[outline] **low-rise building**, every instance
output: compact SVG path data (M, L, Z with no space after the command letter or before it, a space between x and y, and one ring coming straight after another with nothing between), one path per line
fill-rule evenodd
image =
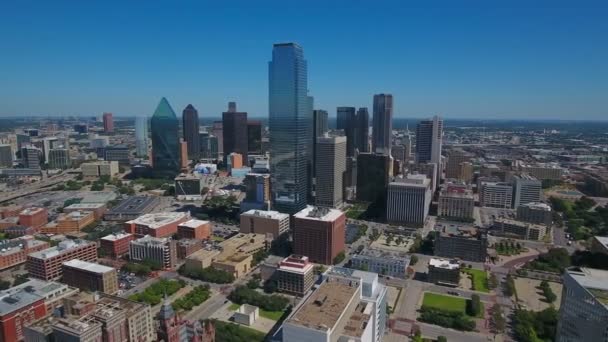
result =
M279 291L299 296L303 296L313 285L315 281L314 269L314 265L310 262L306 256L292 255L280 262L277 271L277 287Z
M62 281L67 284L81 289L94 292L97 291L103 292L109 294L115 294L118 290L118 282L116 269L95 263L83 261L76 259L63 262L63 276Z
M27 255L26 268L31 276L39 279L48 280L53 280L61 278L62 274L62 263L74 259L78 259L84 261L97 262L97 246L95 242L80 240L65 240L60 242L57 246L33 253Z
M72 212L61 214L55 221L48 224L41 228L41 232L47 234L64 234L74 232L78 232L89 225L95 222L95 216L94 212L90 211L70 211Z
M108 221L124 221L133 220L143 215L151 212L158 205L160 201L158 197L150 196L132 196L120 202L118 205L114 207L104 215L104 219Z
M175 242L169 238L157 238L147 235L139 239L130 241L129 250L129 256L131 260L138 261L150 260L157 263L166 269L172 269L177 263L177 252Z
M259 318L259 309L258 307L246 304L242 304L235 312L233 316L235 322L241 324L248 326L253 325L255 321Z
M608 255L608 237L598 236L594 236L591 240L591 244L589 250L593 253L605 254Z
M158 213L152 213L143 215L133 220L125 222L125 230L130 233L140 237L147 235L158 238L166 237L170 237L178 232L178 225L190 220L190 214L187 212L160 212Z
M202 199L203 181L202 177L195 175L189 175L183 174L178 176L174 179L175 185L175 197L180 200L198 200Z
M364 249L361 253L352 255L350 259L352 267L356 269L367 271L396 278L405 279L407 278L407 268L410 262L410 258L408 254L403 253L370 249Z
M517 214L516 218L521 221L538 224L543 224L547 226L552 226L553 213L550 206L544 203L530 202L531 203L524 204L517 207Z
M520 170L525 173L529 174L540 180L561 180L564 173L564 169L557 164L551 163L539 163L535 164L526 164L520 165Z
M85 163L81 165L81 169L84 179L96 179L102 176L107 176L112 177L119 173L119 166L117 161L95 161L97 162Z
M100 249L104 251L105 254L113 258L118 258L129 253L129 242L134 239L134 235L127 233L121 232L119 233L110 234L100 239Z
M198 250L202 249L202 244L200 240L192 239L181 239L176 242L177 255L178 259L184 259Z
M456 260L452 260L436 258L432 258L429 260L428 271L428 281L437 284L452 286L458 286L460 279L460 263Z
M18 217L20 212L23 210L23 207L18 205L7 205L9 206L0 207L0 219L3 219L9 217Z
M277 238L284 233L289 232L290 222L289 214L280 213L276 211L250 210L240 215L240 232L243 233L268 234L272 234L273 238Z
M455 258L468 261L479 262L485 262L487 257L487 238L485 233L475 227L448 223L446 224L437 224L435 231L439 233L436 235L434 252L436 256L453 259Z
M102 220L104 215L107 210L106 204L102 203L75 203L63 208L63 213L69 213L77 211L88 211L93 212L95 220Z
M48 223L48 211L44 208L32 207L22 210L19 214L19 224L23 226L29 227L38 228Z
M547 227L544 225L535 224L521 221L501 218L499 218L494 221L494 226L493 231L498 235L519 239L531 240L538 241L543 239L547 232Z
M47 249L49 246L48 242L36 240L31 236L24 236L24 237L8 240L4 240L0 241L0 270L2 270L25 263L27 259L28 254Z
M212 233L211 225L209 221L193 219L188 220L188 221L178 224L177 228L177 232L179 239L191 239L206 240L210 238Z

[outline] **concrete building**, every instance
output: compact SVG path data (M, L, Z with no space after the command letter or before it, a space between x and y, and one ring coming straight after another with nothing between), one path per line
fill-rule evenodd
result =
M433 194L439 185L439 180L438 175L440 172L439 165L434 163L426 162L422 163L410 164L409 169L410 173L416 174L421 174L425 175L430 179L431 183L430 187Z
M248 326L253 325L255 321L259 318L259 309L258 307L246 304L242 304L235 312L233 316L235 322L241 324Z
M410 263L410 256L404 253L393 252L370 249L364 249L361 253L351 255L350 260L353 268L367 271L396 278L405 279L407 278L407 268Z
M77 259L73 259L63 263L63 273L62 282L68 285L92 292L98 291L110 294L114 294L118 292L118 282L116 269L95 263L83 261Z
M0 270L3 270L25 263L27 259L28 254L40 251L49 248L49 243L45 241L37 240L32 236L21 236L23 237L7 240L0 240Z
M316 177L315 184L315 202L317 206L336 208L342 207L343 201L343 176L346 169L346 153L347 137L334 137L324 136L317 138L315 154L316 158L315 173Z
M523 175L513 177L514 185L514 192L513 207L517 208L521 205L532 203L537 203L541 201L542 197L542 182L534 177L527 174L521 174Z
M270 174L250 173L245 176L244 182L246 195L240 205L241 212L245 212L253 209L264 210L269 210L270 206Z
M202 244L200 240L192 239L181 239L176 241L176 250L178 259L184 259L190 255L202 249Z
M177 233L179 225L191 219L189 212L159 212L157 213L153 213L145 214L133 220L125 222L125 230L130 233L140 237L147 235L158 238L169 237Z
M100 245L100 249L104 251L105 254L113 258L118 258L129 253L129 244L135 237L131 234L121 232L119 233L110 234L99 239Z
M372 152L390 157L390 149L392 145L392 130L393 108L393 96L390 94L375 94L373 100L372 139Z
M461 149L455 149L450 151L446 165L445 172L445 177L449 179L456 179L465 181L462 172L462 164L471 161L472 155L466 152Z
M461 225L451 224L439 224L435 227L436 235L434 252L436 256L452 259L458 259L475 262L485 262L487 257L487 239L486 234L474 227Z
M80 240L65 240L60 242L57 246L53 247L37 252L29 254L27 258L26 268L31 276L39 279L48 280L53 280L61 278L62 274L62 263L74 259L78 259L84 261L97 262L97 246L95 242Z
M428 271L428 281L432 283L451 286L458 286L460 279L460 265L458 261L454 260L443 259L437 258L432 258L429 260Z
M493 230L497 235L501 235L518 239L521 239L538 241L542 240L545 236L547 232L547 226L514 220L501 218L497 218L494 222Z
M391 175L392 163L390 156L386 155L366 153L362 153L358 155L356 177L356 197L358 201L373 203L377 204L381 207L386 206L386 191L389 181L389 176Z
M133 220L152 211L160 202L159 198L154 196L131 196L124 200L114 207L104 215L104 220L109 221L124 221Z
M297 255L291 255L280 262L277 270L276 271L277 287L280 292L287 293L298 296L303 296L313 285L315 281L314 269L314 265L308 261L308 257Z
M63 234L75 232L80 232L84 228L95 222L95 217L94 212L90 211L70 211L72 212L60 214L56 220L47 224L41 228L41 232L47 234Z
M272 234L273 239L277 238L281 235L289 231L290 225L290 219L288 214L283 214L276 211L250 210L240 215L240 232L243 233L268 234Z
M359 341L381 342L383 338L387 323L386 304L386 287L378 282L378 274L344 268L334 267L324 273L322 283L294 309L292 313L284 322L282 328L283 340L292 342Z
M479 192L480 204L481 207L488 207L508 209L512 207L513 199L513 187L511 184L499 182L482 182L481 187Z
M102 203L74 203L67 207L63 208L63 212L67 214L73 212L92 212L95 220L102 220L105 213L107 209L106 204Z
M547 163L538 163L536 164L523 164L519 165L521 172L526 173L540 180L561 180L564 173L564 169L557 164Z
M5 168L12 168L13 164L14 156L12 148L13 147L9 144L0 144L0 167Z
M199 220L195 219L191 219L182 223L178 224L177 229L178 239L187 239L206 240L211 237L212 233L211 225L209 221Z
M387 206L386 217L388 222L419 227L423 226L428 214L432 197L430 186L430 180L424 175L408 175L407 177L396 182L389 183L388 187Z
M202 200L203 179L195 175L187 175L183 174L178 176L174 179L175 185L175 197L179 200Z
M516 218L521 221L538 224L543 224L548 226L552 226L553 214L550 206L544 203L531 202L526 204L518 206L517 209L517 214Z
M129 165L131 161L131 150L126 146L121 145L119 146L109 146L104 149L104 161L116 161L120 165Z
M438 216L444 218L452 220L472 222L474 219L474 211L475 201L473 193L470 189L446 186L439 194L438 207Z
M105 134L106 133L112 133L114 129L113 116L113 114L111 113L103 113L102 117L103 121L103 126Z
M68 169L71 165L71 161L68 149L64 148L60 148L56 149L51 149L49 152L49 158L48 162L49 168L54 169Z
M340 210L308 206L293 216L294 225L293 232L293 248L295 254L308 256L312 262L331 265L336 256L345 250L345 228L346 218L344 213Z
M443 126L443 121L439 116L435 116L431 119L423 120L418 123L416 133L416 163L432 163L437 165L437 180L441 179L442 161L441 162L442 148ZM435 188L439 182L436 182L434 188Z
M19 213L19 223L21 226L32 227L37 229L44 225L48 223L48 213L47 209L38 207L31 207L23 210Z
M150 260L156 262L166 269L172 269L177 263L177 252L175 242L168 238L158 238L147 235L143 237L129 242L129 254L130 260L139 261Z
M21 148L21 153L22 163L25 168L32 169L40 169L42 151L38 148L32 145L26 145Z
M556 336L556 342L591 341L608 341L606 334L608 327L608 293L608 271L581 267L570 267L563 273L563 287Z
M96 179L102 176L107 176L112 177L119 173L119 166L117 161L96 161L98 162L86 163L81 165L82 174L85 179Z

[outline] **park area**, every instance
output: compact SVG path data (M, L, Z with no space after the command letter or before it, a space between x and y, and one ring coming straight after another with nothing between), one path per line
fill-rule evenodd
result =
M553 305L557 309L559 309L562 291L562 285L555 282L548 282L548 284L555 295L554 300L550 303L544 294L541 285L541 280L531 279L529 278L519 277L514 279L517 296L519 300L519 304L528 310L535 311L541 311Z
M471 290L487 293L489 293L488 280L487 272L485 270L481 270L469 268L462 271L462 272L466 273L469 277L471 281Z
M470 331L475 330L476 326L475 319L484 317L484 306L477 295L473 295L471 299L466 299L458 297L426 292L423 298L422 305L419 311L418 321L463 331Z

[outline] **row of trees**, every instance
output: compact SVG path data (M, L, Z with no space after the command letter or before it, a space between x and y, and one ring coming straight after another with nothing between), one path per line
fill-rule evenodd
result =
M482 307L479 295L475 294L473 294L470 300L467 300L466 305L466 312L469 316L474 317L476 317L481 313Z
M502 241L493 245L497 253L501 255L513 255L521 253L523 249L522 245L518 242L516 243L512 241Z
M463 331L471 331L475 329L476 325L473 320L462 312L448 311L423 306L420 310L421 315L419 316L418 320L426 323L438 325L446 328L450 328Z
M162 269L162 265L158 262L153 260L145 260L140 263L132 263L132 262L125 264L121 269L126 272L133 273L139 276L145 276L149 275L153 271Z
M187 271L183 266L179 268L178 273L184 276L191 278L213 283L222 284L232 283L235 279L233 275L225 271L216 269L212 267L208 267L201 270L197 270Z
M563 248L551 248L548 252L541 254L536 260L532 260L524 266L525 268L549 272L558 273L562 273L565 268L571 266L571 259L567 249Z
M172 303L172 307L176 310L180 310L189 311L194 307L199 305L206 301L210 296L210 289L209 285L199 285L183 297L178 298Z
M526 342L553 341L555 340L557 322L558 320L558 313L552 306L542 311L538 312L529 311L520 309L516 310L513 316L513 330L517 341Z
M558 298L552 290L549 284L546 280L544 280L540 282L539 288L542 292L546 302L548 303L552 303Z
M157 282L151 285L142 292L134 294L128 297L130 300L147 303L153 306L159 304L165 294L169 296L173 294L186 285L186 283L182 280L174 280L162 279Z
M262 309L268 311L284 311L289 302L288 298L278 295L266 295L245 286L237 286L230 294L228 297L232 302L239 304L248 304L260 307Z
M514 279L510 274L506 276L506 278L503 289L503 294L508 297L515 296L516 296L516 289Z

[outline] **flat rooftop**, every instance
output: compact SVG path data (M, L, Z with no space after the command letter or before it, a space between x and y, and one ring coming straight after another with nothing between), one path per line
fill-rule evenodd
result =
M74 259L63 263L64 266L66 266L94 273L107 273L115 270L114 268L98 264L80 260Z
M182 227L195 228L196 228L203 225L209 224L211 222L204 220L192 219L185 222L179 224L178 226Z
M21 211L20 214L21 215L33 215L41 212L45 210L44 208L32 207L31 208L27 208Z
M69 206L64 208L64 209L77 210L91 210L98 209L105 206L105 204L103 203L74 203L76 204L72 204Z
M431 258L429 261L429 266L433 266L439 268L452 270L457 269L461 266L460 265L456 260L452 260L437 258Z
M135 240L133 240L129 243L134 244L146 244L144 245L153 244L164 244L169 240L166 238L157 238L149 235L145 235L145 236Z
M264 218L275 219L279 220L289 218L288 214L281 213L277 211L267 210L258 210L252 209L241 214L241 216L245 215L246 216L252 216Z
M545 225L536 224L522 221L504 218L496 218L494 222L497 223L511 224L512 225L523 227L538 229L546 229Z
M93 242L82 240L65 240L60 242L57 246L53 247L37 252L27 255L34 258L42 259L46 259L54 257L69 250L87 245L96 244Z
M134 196L126 199L119 203L116 207L112 208L110 212L114 214L121 214L119 213L128 214L138 214L143 212L149 209L149 207L157 203L158 199L157 197L147 196Z
M334 221L344 214L341 210L333 209L323 207L308 206L294 215L294 217L302 219L314 220L328 222L332 222Z
M132 235L132 234L127 233L123 232L118 232L120 233L116 233L110 234L101 238L101 240L111 241L115 241L126 238Z
M442 236L465 237L472 238L476 238L479 234L479 230L475 227L471 225L464 224L450 223L442 223L440 222L435 224L435 230L439 232Z
M162 212L160 213L153 213L145 214L135 219L125 222L128 224L133 224L146 226L151 229L156 229L175 222L185 218L190 214L183 212Z
M350 286L336 281L331 281L324 283L308 297L304 303L300 306L292 317L287 320L289 324L304 326L316 330L324 331L334 328L340 317L347 307L357 292L357 287Z
M599 301L606 306L608 306L608 271L582 267L571 267L565 271L581 286L587 290Z
M23 290L17 291L13 291L10 289L0 292L0 315L5 315L20 309L24 307L32 304L39 300L44 298L34 293Z
M534 209L546 211L551 211L551 207L548 204L539 202L532 202L528 203L520 205L521 206L528 207L532 209Z

